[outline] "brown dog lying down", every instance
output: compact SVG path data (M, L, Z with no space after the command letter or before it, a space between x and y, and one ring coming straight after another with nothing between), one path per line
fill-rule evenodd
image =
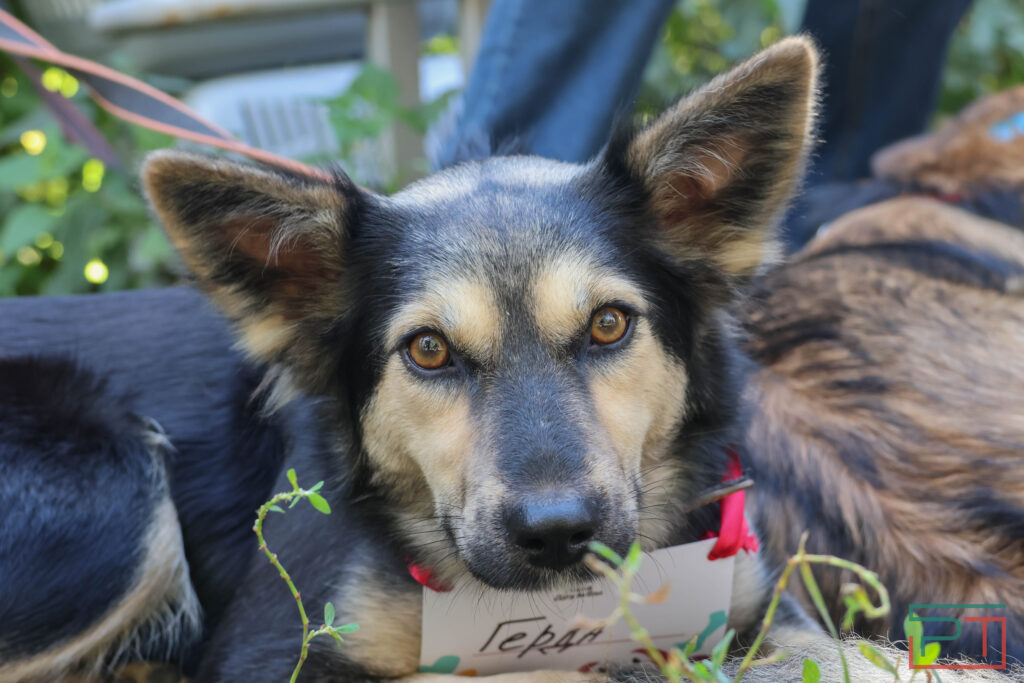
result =
M418 672L421 588L409 574L409 563L428 568L444 583L524 592L581 575L586 542L593 538L622 551L637 537L648 550L698 539L718 524L715 507L690 510L689 503L720 480L734 449L756 482L746 508L763 550L737 555L730 624L748 644L763 616L774 578L806 529L810 550L844 556L877 571L893 593L893 613L884 623L857 623L858 634L898 640L911 603L1004 603L1009 654L1023 647L1024 415L1019 408L1024 366L1024 243L1008 228L926 199L900 199L860 209L835 221L788 264L762 274L776 252L772 228L800 176L812 129L817 55L806 39L782 41L679 103L646 129L614 140L599 159L582 167L515 156L461 164L386 198L357 187L344 177L325 183L222 160L165 152L150 157L143 174L151 200L200 287L228 320L259 372L228 355L221 319L205 311L194 291L121 295L94 324L62 349L82 367L113 380L131 375L123 410L150 415L166 432L99 399L104 387L78 396L73 372L59 362L7 361L28 386L45 371L67 389L8 387L0 394L0 436L0 458L11 492L34 495L0 537L20 539L18 558L0 557L0 571L41 603L29 634L0 607L0 680L54 679L69 671L94 672L151 653L170 661L193 653L200 681L285 681L297 657L295 603L247 535L254 501L267 498L282 458L312 482L323 478L332 516L301 507L267 522L267 538L288 565L307 605L337 604L339 621L361 624L343 647L314 640L303 681L461 681ZM36 510L95 531L99 513L113 531L60 568L60 586L102 578L111 600L95 599L96 617L136 604L125 631L86 639L94 615L80 612L65 638L47 640L61 624L27 567L45 566L49 539L30 530ZM838 663L797 586L776 615L772 644L811 652L834 681ZM17 331L0 329L5 355L53 346L68 318L12 302ZM84 435L109 462L98 485L78 487ZM924 140L932 168L917 184L959 177L937 145ZM494 681L579 681L605 678L569 671L498 676ZM818 576L835 618L842 615L842 575L820 570ZM974 622L947 651L982 656L982 635ZM792 680L799 656L778 667L758 667L746 680ZM969 191L1015 181L971 164ZM83 339L114 320L122 351L111 353L109 339ZM133 513L108 510L104 490L130 497ZM160 551L188 570L159 581ZM64 467L60 496L53 474L31 467L47 457ZM854 681L881 673L857 654ZM102 429L114 414L129 430ZM231 504L197 515L213 499ZM132 323L146 305L159 314ZM198 603L209 633L197 633ZM212 448L210 433L233 437ZM138 476L117 465L132 457ZM132 450L107 448L132 437ZM238 381L265 372L267 381Z
M992 192L1015 199L1009 215L1017 216L1024 201L1024 127L1009 135L1004 122L1024 121L1024 86L978 102L934 134L895 145L877 154L874 166L880 177L904 184L922 195L895 198L855 210L824 226L805 248L759 281L756 294L743 304L741 319L748 337L744 347L759 367L747 390L753 412L746 438L757 467L754 495L767 551L782 557L791 554L803 529L810 529L809 549L846 557L876 570L895 597L892 615L882 622L856 624L857 633L903 639L902 621L912 603L1006 603L1008 651L1020 658L1024 628L1024 289L1024 234L999 222L978 217L928 195L976 202ZM826 595L837 595L849 575L816 570ZM965 625L963 638L978 640L979 630ZM831 616L838 621L845 608L835 601ZM810 614L815 612L806 596L799 594ZM982 655L977 641L971 655Z

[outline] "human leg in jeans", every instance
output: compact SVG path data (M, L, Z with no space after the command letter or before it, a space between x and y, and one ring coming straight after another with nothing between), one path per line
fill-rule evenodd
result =
M972 0L808 0L801 30L810 33L824 51L823 108L818 134L823 141L812 158L805 182L805 195L797 201L786 220L784 236L788 250L798 249L829 216L820 212L822 208L842 209L842 188L827 188L825 184L859 180L870 176L870 160L875 151L895 141L925 132L937 100L948 47L954 31Z
M598 152L607 139L612 122L620 111L628 111L641 83L643 71L675 0L493 0L486 23L479 53L463 95L463 109L456 132L442 142L435 164L442 168L461 159L485 155L497 145L517 140L519 149L550 158L574 162L586 161Z

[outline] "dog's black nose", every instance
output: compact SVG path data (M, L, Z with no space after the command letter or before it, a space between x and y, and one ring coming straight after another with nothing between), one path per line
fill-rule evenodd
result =
M599 509L596 501L577 497L556 499L527 499L511 509L507 521L508 529L512 542L523 550L532 565L556 569L564 568L579 561L587 549L587 544L595 535L599 522Z

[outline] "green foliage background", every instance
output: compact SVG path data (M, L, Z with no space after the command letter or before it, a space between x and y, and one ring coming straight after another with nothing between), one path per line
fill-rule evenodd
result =
M167 137L123 123L94 106L82 89L70 96L97 125L125 161L123 169L106 168L100 184L83 182L83 167L89 159L87 151L64 140L31 84L7 57L0 58L0 296L73 293L155 286L172 283L177 277L173 253L159 229L148 216L133 173L144 152L173 143ZM676 97L798 26L804 0L681 0L670 18L645 76L637 108L639 117L651 116ZM953 113L976 98L1024 82L1024 4L1018 0L977 0L952 45L937 116ZM377 135L394 120L422 129L443 109L444 100L411 110L400 106L393 80L378 69L368 68L348 91L327 102L342 148L341 164L359 142ZM46 136L46 145L38 155L30 155L22 141L23 132L39 130ZM84 276L87 263L99 259L109 271L102 282L91 282ZM440 37L423 46L425 52L451 51L458 45L451 37Z

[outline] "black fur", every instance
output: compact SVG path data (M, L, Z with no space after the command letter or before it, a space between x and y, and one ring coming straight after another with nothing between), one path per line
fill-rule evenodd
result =
M98 619L132 584L141 556L156 494L153 485L164 467L162 451L155 453L144 437L149 425L128 411L124 402L110 396L101 380L69 363L35 358L0 360L0 496L4 511L4 529L0 540L0 661L35 654L60 640L74 636Z
M15 440L7 419L0 420L0 457L5 463L36 459L49 452L38 439L52 433L54 448L71 434L85 434L92 419L95 433L117 436L111 443L98 442L94 452L112 457L125 448L140 458L130 438L128 411L155 419L166 431L175 451L168 461L170 485L181 523L191 575L210 630L217 625L252 559L252 513L268 496L286 449L280 421L260 417L261 401L251 399L262 375L233 352L226 322L193 290L181 288L97 296L50 298L42 310L33 298L3 301L4 315L20 324L0 326L0 349L18 354L30 349L45 350L46 357L68 361L5 360L0 382L5 411L15 398L23 402L36 392L33 423L23 425ZM127 579L112 570L120 565L128 572L140 539L126 527L93 546L109 553L94 558L110 569L109 581L83 619L91 618ZM63 505L81 501L102 504L109 488L128 474L114 471L106 479L80 480L77 497L69 491L67 501L50 501L48 510L74 529ZM24 478L9 474L14 465L4 465L4 509L23 494ZM50 628L60 624L74 606L53 604L48 612L33 612ZM72 573L61 578L69 590L92 595L90 589L71 580L86 575L70 561L57 565ZM23 609L24 602L47 593L46 591L0 591L0 600L9 599ZM3 524L0 547L14 548L17 524ZM50 428L62 426L52 415L66 400L64 434ZM29 577L21 567L8 569L3 559L0 572ZM306 437L300 433L291 440L298 449ZM127 515L117 523L124 525L137 516ZM190 668L196 666L198 653L192 653ZM68 370L78 364L84 376ZM5 552L0 558L16 557Z

